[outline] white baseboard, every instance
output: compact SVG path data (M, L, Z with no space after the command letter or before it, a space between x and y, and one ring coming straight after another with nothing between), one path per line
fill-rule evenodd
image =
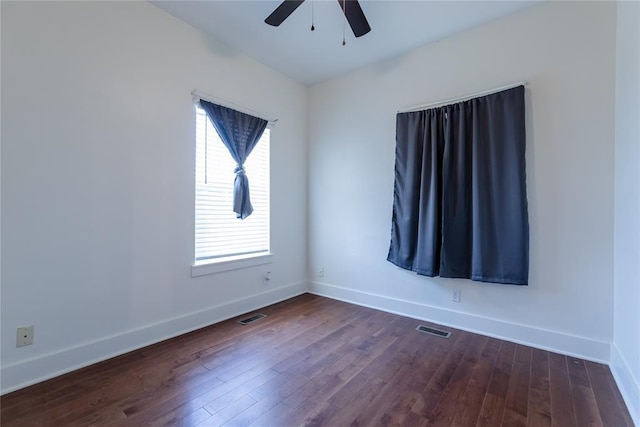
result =
M610 368L618 387L625 401L628 410L636 426L640 426L640 379L635 378L626 360L620 353L614 342L611 346L611 355Z
M608 364L610 356L610 344L583 337L533 327L475 315L454 311L428 305L355 290L317 282L310 282L308 292L314 294L413 318L505 340L537 348L593 361L600 363Z
M171 319L113 336L103 338L42 356L1 367L0 371L1 385L0 394L4 394L90 365L185 333L190 332L257 309L306 293L306 282L301 282L271 290L242 299L237 300Z

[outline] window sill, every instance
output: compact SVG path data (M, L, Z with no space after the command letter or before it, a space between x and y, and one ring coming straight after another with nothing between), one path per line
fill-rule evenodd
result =
M195 277L251 267L266 264L272 263L274 255L270 252L265 254L253 255L223 258L214 261L210 260L196 262L191 268L191 276Z

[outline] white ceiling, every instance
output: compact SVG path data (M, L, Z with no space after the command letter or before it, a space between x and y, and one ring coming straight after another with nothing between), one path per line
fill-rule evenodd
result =
M264 23L264 19L280 4L280 0L227 1L161 0L152 0L153 4L228 45L232 46L262 63L306 85L310 85L330 79L362 66L397 56L412 49L532 6L537 1L460 1L454 0L442 1L360 0L361 6L372 29L370 33L356 39L347 24L346 45L342 47L344 16L337 0L307 0L278 27L273 27ZM310 30L313 7L315 31Z

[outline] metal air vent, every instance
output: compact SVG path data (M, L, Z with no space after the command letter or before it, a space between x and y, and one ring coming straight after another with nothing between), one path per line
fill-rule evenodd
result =
M423 325L419 325L416 329L417 331L437 336L445 338L449 338L451 334L450 332L445 331L429 327Z
M247 318L243 319L238 322L241 324L246 325L248 324L264 318L268 316L267 315L259 313Z

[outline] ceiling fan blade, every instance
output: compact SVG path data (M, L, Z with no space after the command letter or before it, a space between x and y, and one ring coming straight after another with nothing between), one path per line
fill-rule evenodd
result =
M371 29L362 9L357 0L337 0L344 12L346 18L356 38L362 36L368 33Z
M265 19L265 23L274 26L278 26L298 8L302 4L304 0L285 0Z

